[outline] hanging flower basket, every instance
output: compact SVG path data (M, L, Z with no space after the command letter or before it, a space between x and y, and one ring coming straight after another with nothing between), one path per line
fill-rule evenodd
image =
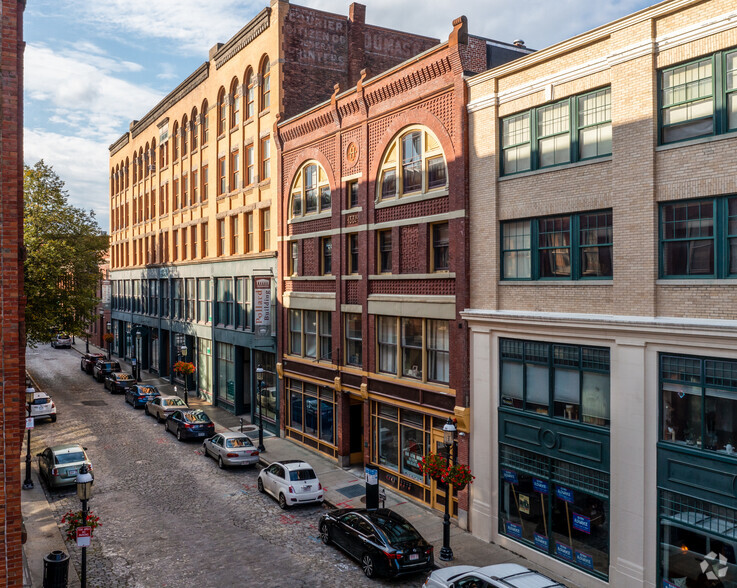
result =
M442 480L444 483L453 485L457 491L463 490L467 484L472 483L475 478L472 474L470 468L464 464L454 464L447 468L443 475Z
M447 465L447 460L438 454L430 453L423 457L419 464L420 470L422 473L427 475L439 482L446 471Z
M177 361L173 367L173 371L178 374L184 376L188 375L192 375L195 371L195 367L193 363L189 362L181 361Z
M75 512L69 511L62 517L61 522L66 525L66 527L63 532L67 541L74 541L76 538L76 532L77 528L87 526L91 528L91 535L94 536L94 530L101 525L99 516L94 515L92 511L88 511L87 516L86 524L85 524L82 511Z

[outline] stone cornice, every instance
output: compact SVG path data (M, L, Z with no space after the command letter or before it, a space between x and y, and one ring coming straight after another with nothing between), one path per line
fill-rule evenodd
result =
M657 40L658 51L662 51L712 35L716 34L737 26L737 10L731 12L689 26L669 34L661 36Z
M240 51L249 44L269 27L270 21L271 8L266 7L218 50L213 59L215 63L216 69L220 69L223 65L231 59Z
M126 133L119 138L119 139L109 146L110 155L111 157L114 155L129 143L130 135L127 131Z

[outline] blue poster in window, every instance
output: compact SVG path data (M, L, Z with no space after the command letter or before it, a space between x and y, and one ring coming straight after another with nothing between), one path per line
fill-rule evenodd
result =
M533 487L534 491L544 494L548 494L549 490L548 483L549 482L535 478L533 478Z
M663 581L663 588L679 588L674 584L665 579Z
M591 518L576 513L572 513L572 525L574 529L581 531L590 535L591 531Z
M508 482L512 484L518 484L518 480L516 472L512 470L506 469L502 470L503 479Z
M556 542L555 551L556 555L560 557L569 561L573 561L573 551L571 547L567 545L563 544L559 542Z
M506 529L506 533L510 536L518 538L522 538L522 526L511 522L506 522L505 527Z
M593 558L588 554L582 552L576 551L576 563L581 566L589 569L593 570Z
M535 546L547 552L549 548L549 539L545 536L541 535L537 533L534 533L534 540Z
M574 503L574 496L573 491L567 488L560 486L556 486L556 496L561 499L569 503Z

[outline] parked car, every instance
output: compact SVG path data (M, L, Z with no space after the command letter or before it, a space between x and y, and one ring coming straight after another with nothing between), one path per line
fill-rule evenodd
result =
M121 370L120 364L116 361L106 360L99 360L94 364L93 375L98 382L103 382L106 376L114 372L120 372Z
M131 404L135 408L144 408L148 401L152 400L161 394L155 386L141 385L130 385L125 390L125 401Z
M82 371L84 371L89 374L92 374L94 367L98 360L105 358L104 354L98 353L86 353L82 355L81 362L80 366Z
M87 468L94 477L91 463L86 453L86 449L78 444L64 444L46 448L43 452L37 454L40 476L46 480L50 489L65 486L76 486L76 477L79 469L83 464L87 464Z
M156 417L158 422L163 422L169 415L178 410L185 410L189 408L185 402L180 398L176 396L159 396L146 403L144 410L146 414Z
M47 418L51 420L51 422L56 422L57 418L56 409L55 405L51 398L44 392L35 391L34 394L34 399L31 405L31 412L30 416L34 417L37 420Z
M105 388L109 390L112 394L119 393L124 393L127 388L135 384L135 380L132 375L125 372L114 372L105 377L104 384Z
M279 506L283 509L298 503L323 502L323 489L312 467L306 462L299 460L285 460L272 463L269 467L260 471L257 482L259 491L268 493L278 500Z
M434 566L433 548L406 519L389 509L383 508L369 511L365 509L348 509L335 509L322 515L319 524L319 530L322 541L326 544L334 543L352 557L359 561L364 574L370 578L379 575L395 576L428 571Z
M433 571L424 583L424 588L470 588L474 587L505 588L565 588L564 584L559 583L539 573L517 564L504 563L482 567L478 567L465 565L448 567Z
M59 333L52 338L51 345L52 348L71 348L72 344L72 340L71 337L64 333Z
M175 434L178 440L182 440L188 438L199 438L212 436L215 432L215 426L206 413L202 410L177 410L166 417L165 424L165 429Z
M227 432L218 434L203 442L203 451L205 456L211 456L217 459L219 467L223 469L228 466L247 465L258 463L259 459L259 452L250 439L245 434L237 432Z

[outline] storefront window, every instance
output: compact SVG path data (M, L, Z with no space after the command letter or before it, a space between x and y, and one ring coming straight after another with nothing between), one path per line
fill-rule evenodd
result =
M398 423L381 419L378 434L378 452L379 464L393 470L398 470L398 455L399 451L398 438Z
M227 402L233 404L235 401L235 377L234 354L234 346L230 344L218 342L217 345L218 367L218 396Z
M151 328L151 337L150 350L151 348L150 370L158 372L160 368L159 363L160 363L159 332L158 328Z
M424 478L420 469L419 465L425 453L423 446L423 428L418 429L402 424L401 427L401 473L422 482ZM419 415L419 425L422 427L422 415Z
M323 387L320 392L320 439L327 443L334 444L334 418L335 412L334 391Z
M290 390L290 427L301 432L303 428L302 424L303 416L302 410L303 404L303 397L301 393Z
M402 372L404 376L413 378L422 379L422 347L423 349L422 319L406 318L401 318L402 348Z
M289 419L290 427L330 444L334 444L335 399L333 390L326 387L319 387L313 384L291 379L287 381L290 401L289 408L290 412Z
M314 384L304 384L304 432L312 436L317 437L318 421L318 409L317 388Z
M201 398L210 402L212 401L212 376L211 367L212 363L211 340L207 339L199 338L198 343L197 371L198 387Z

